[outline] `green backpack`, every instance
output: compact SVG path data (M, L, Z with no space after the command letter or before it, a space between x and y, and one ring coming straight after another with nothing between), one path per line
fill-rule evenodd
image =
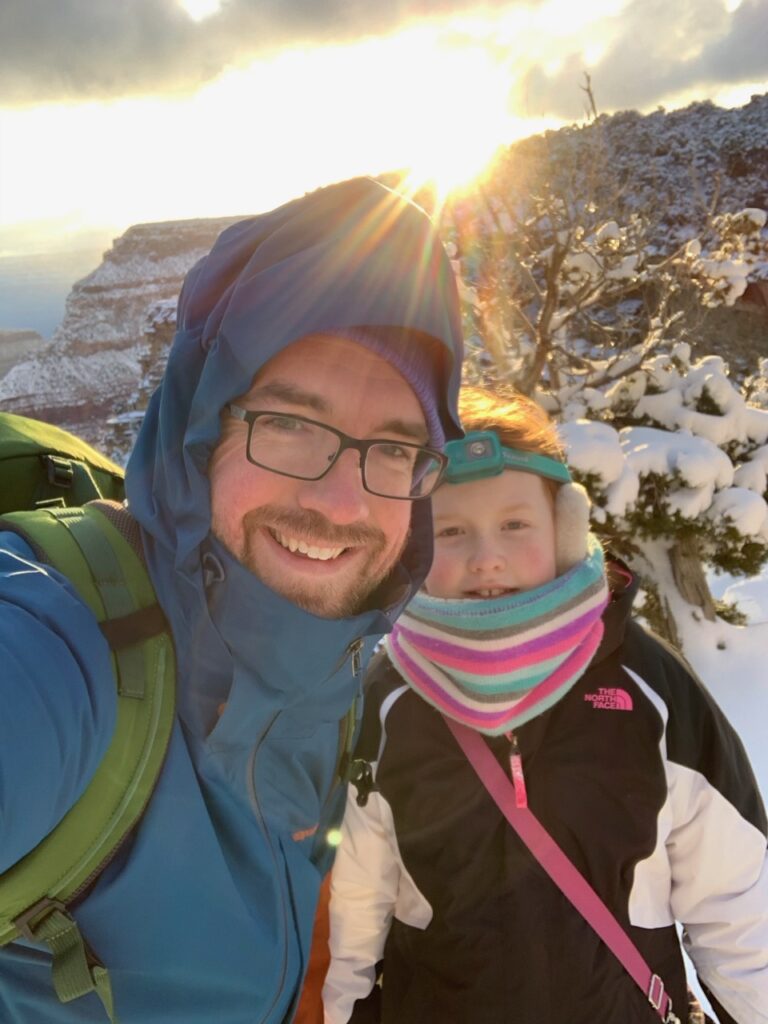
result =
M71 581L94 614L111 647L118 698L116 725L111 744L86 790L52 832L16 864L0 876L0 947L22 937L47 944L52 954L53 983L60 1001L66 1002L95 990L111 1022L116 1023L108 972L81 934L69 909L85 895L140 820L152 794L164 760L174 719L175 659L171 638L144 563L137 526L123 505L123 471L81 440L54 426L0 412L0 530L11 530L25 537L40 561L56 567Z
M0 413L0 514L43 507L80 506L93 499L103 498L122 501L124 497L123 469L78 438L54 425L8 413Z

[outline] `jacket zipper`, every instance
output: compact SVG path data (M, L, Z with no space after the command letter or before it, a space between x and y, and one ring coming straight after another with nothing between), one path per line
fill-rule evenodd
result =
M248 767L248 786L251 802L271 853L277 876L280 874L278 858L271 839L267 825L261 810L257 794L254 775L256 758L259 750L280 714L277 712L259 738L250 755ZM286 894L282 885L280 889L282 906L283 932L283 964L281 974L273 1000L266 1013L261 1019L262 1024L268 1020L284 989L287 969L288 949L288 915L286 907ZM363 638L357 638L349 644L334 670L333 674L340 670L350 656L352 657L352 668L356 680L362 668L361 652L364 644ZM337 760L337 768L335 772L335 780L324 806L327 806L338 784L338 767L341 752Z
M513 731L508 731L506 735L510 743L509 761L511 778L514 786L516 807L522 809L527 808L528 804L526 783L523 768L522 756L520 752L517 737Z
M319 824L323 822L326 816L327 809L330 805L342 780L342 767L354 734L354 726L349 723L350 711L339 722L339 736L336 763L332 783L319 815ZM356 638L347 647L342 657L335 667L334 674L340 670L350 657L353 677L358 683L362 672L362 652L364 645L364 638ZM359 695L357 693L349 711L356 707Z
M260 825L275 867L275 879L280 878L281 873L279 861L264 817L258 799L255 782L255 762L259 750L275 723L280 714L279 710L272 718L262 733L250 754L248 765L248 777L247 781L250 800L257 819ZM282 967L280 976L272 1002L261 1020L261 1024L268 1021L284 989L287 970L288 950L288 915L286 907L286 894L284 884L280 884L279 888L281 903L283 929L282 941Z

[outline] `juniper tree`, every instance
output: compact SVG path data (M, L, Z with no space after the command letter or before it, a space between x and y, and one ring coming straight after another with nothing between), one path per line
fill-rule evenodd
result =
M612 548L627 558L645 579L656 626L680 643L680 624L690 616L713 619L716 609L706 582L704 565L737 573L755 574L768 557L768 445L768 413L754 404L766 395L765 374L737 383L721 357L691 359L689 309L692 295L702 308L733 304L751 279L768 274L768 249L764 211L748 210L711 219L704 235L667 254L651 243L648 217L636 211L620 222L597 205L545 187L522 203L487 189L447 213L446 222L460 276L470 353L466 369L468 380L506 381L535 396L560 420L571 463L593 493L595 528Z

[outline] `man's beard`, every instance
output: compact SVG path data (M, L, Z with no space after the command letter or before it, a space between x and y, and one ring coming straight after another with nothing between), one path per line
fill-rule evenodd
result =
M314 510L295 511L273 506L263 506L246 514L243 521L244 551L235 553L245 567L268 586L304 610L323 618L342 619L364 611L372 594L388 576L399 560L407 542L408 533L389 558L382 558L387 546L387 537L381 529L365 524L335 526ZM311 585L305 580L281 575L279 581L270 579L259 564L255 538L265 527L285 535L311 540L314 545L326 547L365 547L366 555L353 577Z

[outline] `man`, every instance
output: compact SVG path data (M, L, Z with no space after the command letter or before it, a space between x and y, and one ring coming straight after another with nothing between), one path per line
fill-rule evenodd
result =
M292 1018L308 954L318 889L329 862L345 793L339 776L340 732L371 650L424 578L432 557L429 501L418 500L439 459L433 450L460 432L455 408L461 355L458 303L450 266L424 213L367 178L332 186L228 229L186 279L180 299L177 332L163 380L151 403L126 473L129 510L138 523L153 584L172 630L178 663L177 721L162 774L138 829L75 910L79 927L110 973L116 1015L122 1024L277 1024ZM38 565L20 537L0 533L0 821L0 872L16 862L44 837L81 794L109 743L116 711L109 652L91 615L63 577ZM49 956L26 939L0 950L0 1020L22 1024L105 1021L104 1008L93 993L70 1003L58 1003L51 985Z

